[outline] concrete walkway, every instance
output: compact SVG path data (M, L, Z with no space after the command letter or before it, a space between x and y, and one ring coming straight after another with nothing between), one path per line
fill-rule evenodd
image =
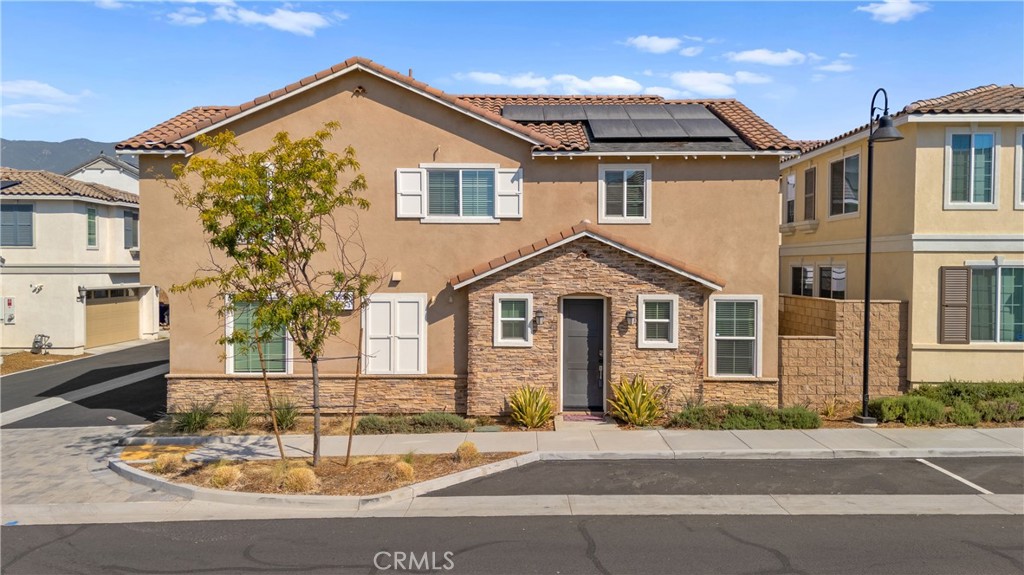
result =
M956 429L911 429L866 428L856 429L780 430L771 431L613 430L534 432L404 434L353 437L353 454L362 455L452 453L462 441L472 441L481 452L543 452L574 459L685 459L893 457L1024 456L1024 428ZM190 454L192 460L276 458L277 447L273 436L231 436L215 438ZM299 457L311 454L312 437L307 435L286 435L284 441L288 456ZM345 455L348 436L327 436L322 439L322 455L327 456Z

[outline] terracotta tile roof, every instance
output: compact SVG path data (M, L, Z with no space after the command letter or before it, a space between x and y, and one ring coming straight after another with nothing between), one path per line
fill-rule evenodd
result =
M17 184L4 186L0 192L3 196L12 195L41 196L56 196L79 197L105 201L139 204L138 195L103 185L79 181L55 173L38 170L20 170L8 168L0 168L0 180L7 182L21 182Z
M229 109L227 106L197 106L186 111L133 137L118 143L115 148L119 150L145 151L152 150L183 150L191 152L191 145L172 143L178 138L178 134L196 130L197 125Z
M688 265L635 246L630 242L609 234L600 229L589 222L585 221L574 226L551 235L531 244L479 265L475 266L471 269L451 277L449 281L452 286L471 280L507 264L511 264L527 258L548 247L567 239L585 232L594 237L616 244L634 252L641 253L655 261L681 271L687 275L721 287L725 285L724 281L716 276L696 269Z
M914 114L955 114L978 113L1015 113L1024 114L1024 88L1012 85L1000 86L992 84L929 99L914 101L892 116L894 118ZM803 148L800 152L805 153L844 139L866 130L869 126L865 124L830 139L819 141L814 145Z

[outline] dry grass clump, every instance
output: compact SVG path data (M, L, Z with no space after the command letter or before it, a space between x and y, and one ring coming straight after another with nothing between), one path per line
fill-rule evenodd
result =
M209 480L210 485L217 488L226 488L231 486L238 482L242 475L241 470L238 466L221 466L214 469Z
M307 493L315 491L318 486L318 482L317 477L313 470L307 467L295 467L288 470L285 476L283 486L288 492L299 493Z
M166 453L158 456L152 464L152 470L159 474L174 473L180 470L186 463L184 454L180 453Z
M460 462L467 463L471 463L479 459L480 455L479 450L473 442L469 441L463 441L457 448L455 452L455 459Z
M415 480L415 469L411 464L405 461L397 461L392 466L389 473L389 478L394 481L411 482Z

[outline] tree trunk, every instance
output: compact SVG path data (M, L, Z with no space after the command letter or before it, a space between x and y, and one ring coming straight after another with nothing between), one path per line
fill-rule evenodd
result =
M314 354L311 358L312 376L313 406L313 414L314 418L313 429L313 466L317 467L320 462L321 425L320 400L320 385L318 367L318 356Z
M262 343L258 343L257 349L268 407L274 433L279 450L281 460L285 462L286 458L280 431L277 422L275 407L273 403Z
M350 418L350 425L346 455L345 462L345 466L348 466L350 461L355 424L355 419L358 397L359 378L361 373L362 361L363 329L362 322L360 322L360 326L357 345L357 352L356 356L357 360L353 390L353 397Z

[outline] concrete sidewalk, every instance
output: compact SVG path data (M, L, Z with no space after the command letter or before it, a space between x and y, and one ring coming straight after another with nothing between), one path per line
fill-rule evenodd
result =
M1024 456L1024 428L948 429L910 429L866 428L859 429L775 430L771 431L617 430L475 433L455 433L357 436L353 437L353 455L376 455L418 453L452 453L462 441L472 441L481 452L543 452L574 459L822 458L877 457ZM213 438L188 456L192 460L275 458L278 454L274 436L231 436ZM312 454L312 437L308 435L285 435L284 440L288 456L300 457ZM348 436L327 436L322 439L322 455L327 456L345 455Z

